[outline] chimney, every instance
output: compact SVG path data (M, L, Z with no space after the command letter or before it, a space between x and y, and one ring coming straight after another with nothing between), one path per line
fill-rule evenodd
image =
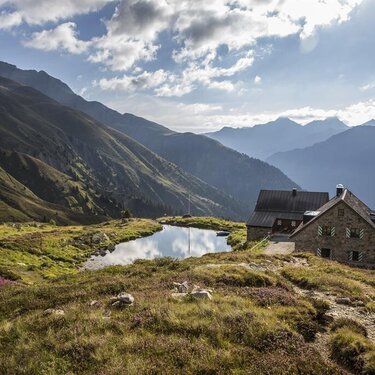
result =
M342 184L338 184L336 187L336 196L339 197L341 196L344 191L344 186Z
M292 191L292 195L294 198L297 194L297 189L295 188L294 187Z

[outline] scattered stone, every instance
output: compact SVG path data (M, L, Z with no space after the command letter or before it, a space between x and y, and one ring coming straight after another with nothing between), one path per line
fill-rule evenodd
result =
M177 293L187 293L189 288L188 283L189 282L185 281L182 283L173 282L173 284Z
M212 296L209 290L201 289L202 290L197 290L190 293L190 295L192 298L199 299L205 299L212 300Z
M112 313L111 310L105 310L103 313L103 319L110 319Z
M108 249L108 251L112 253L115 249L115 245L114 244L110 244L112 245L109 245L107 249Z
M91 239L93 243L97 243L98 244L107 241L109 241L109 237L104 233L95 233L92 237Z
M134 298L131 294L127 293L121 293L116 296L117 297L112 297L110 300L111 307L116 308L120 308L132 306L134 302Z
M43 314L45 315L49 315L64 316L65 314L64 310L60 309L56 309L51 308L47 309L46 309Z
M336 298L335 302L339 304L346 305L351 305L351 299L347 297L340 297Z
M91 307L99 307L101 305L99 301L95 300L94 300L90 302L89 305Z

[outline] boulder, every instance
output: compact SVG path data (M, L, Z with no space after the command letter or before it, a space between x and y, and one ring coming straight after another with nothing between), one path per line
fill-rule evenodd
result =
M64 316L65 314L64 310L60 309L48 308L50 309L46 309L43 314L45 315L49 315Z
M190 296L195 299L205 299L212 300L212 296L209 290L202 289L200 290L196 290L190 293Z
M99 232L94 234L91 239L92 243L96 243L97 244L107 241L109 241L109 237L105 233L101 233Z
M189 288L188 283L187 281L182 282L184 283L173 282L173 284L177 293L187 293Z
M111 307L116 308L120 308L132 306L134 302L134 298L131 294L123 292L123 293L118 294L116 297L112 297L110 300Z
M347 297L340 297L336 298L335 302L338 304L347 305L351 305L351 299Z

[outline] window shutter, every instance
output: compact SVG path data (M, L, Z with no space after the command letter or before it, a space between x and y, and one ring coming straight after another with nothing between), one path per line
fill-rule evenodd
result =
M319 257L321 257L321 250L319 247L316 252L316 255Z
M361 252L359 253L359 257L358 261L361 262L363 261L363 252Z
M351 251L349 251L348 258L349 261L352 261L353 259L353 252Z
M332 227L331 230L331 235L332 237L335 236L335 227Z
M351 232L350 228L346 228L346 237L349 238L351 237Z
M318 226L318 236L322 236L323 232L323 230L322 226Z
M364 237L364 229L361 229L360 232L360 239L363 239Z

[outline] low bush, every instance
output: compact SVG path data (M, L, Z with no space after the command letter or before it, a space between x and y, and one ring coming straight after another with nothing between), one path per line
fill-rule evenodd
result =
M372 343L362 335L346 327L337 329L332 336L330 341L331 349L331 357L341 365L355 372L356 373L375 374L375 345Z

